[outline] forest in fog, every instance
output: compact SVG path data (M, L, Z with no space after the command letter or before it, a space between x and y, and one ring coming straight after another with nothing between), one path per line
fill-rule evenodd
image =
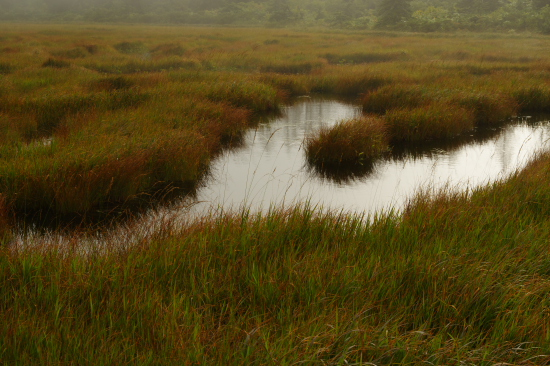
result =
M0 0L0 21L66 21L171 24L203 24L253 26L318 26L348 29L388 29L425 32L465 30L472 31L529 31L550 33L550 0Z

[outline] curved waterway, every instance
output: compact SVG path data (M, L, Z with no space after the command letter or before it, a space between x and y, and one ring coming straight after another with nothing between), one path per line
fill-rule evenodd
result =
M550 122L527 117L518 118L498 128L480 131L445 144L412 148L396 147L390 155L376 162L374 166L352 174L328 174L311 169L306 162L303 144L305 137L321 128L360 114L360 107L334 100L302 98L290 106L284 107L281 117L261 123L257 127L246 132L242 146L227 151L212 162L209 175L193 197L184 198L174 204L149 211L136 222L119 226L105 236L93 236L79 242L82 247L96 248L115 242L122 246L131 245L155 233L156 229L187 222L201 216L248 209L252 212L266 211L273 207L281 208L307 202L311 205L328 210L341 210L370 215L391 209L398 213L419 190L470 189L500 179L521 168L539 151L547 148L550 137ZM70 244L74 241L71 235L55 232L43 234L32 229L20 233L14 244L44 243Z
M341 210L370 215L391 209L397 212L421 189L470 189L500 179L521 168L540 150L547 149L550 138L550 123L548 119L518 118L497 129L477 131L471 135L448 143L412 148L396 147L391 154L362 171L333 173L319 172L307 165L303 147L304 139L322 126L330 126L343 119L358 115L362 112L357 106L334 100L302 98L292 105L285 107L280 117L260 124L246 133L241 147L228 150L212 162L209 174L193 197L184 198L170 205L151 210L135 222L120 226L108 233L78 238L79 246L85 251L111 247L113 242L122 247L138 243L151 235L155 235L156 229L166 230L167 225L178 225L205 215L236 211L245 208L253 212L266 211L273 207L288 207L306 202L326 210ZM54 231L45 233L29 228L20 232L13 244L19 246L44 243L70 245L75 242L73 234Z
M213 162L210 177L194 199L191 213L200 215L209 212L226 212L246 207L253 211L266 210L272 207L288 206L307 201L311 204L328 209L354 211L370 214L392 208L399 211L419 189L439 189L445 187L456 189L472 188L504 177L525 165L536 152L546 147L550 134L550 124L543 122L531 122L529 117L516 120L501 128L480 132L450 144L422 148L415 151L396 151L389 157L381 160L372 168L351 176L340 175L328 176L308 167L303 146L304 138L322 126L335 124L339 120L361 114L360 107L333 100L302 98L292 105L284 108L282 116L274 120L262 123L258 127L247 132L242 147L227 152Z

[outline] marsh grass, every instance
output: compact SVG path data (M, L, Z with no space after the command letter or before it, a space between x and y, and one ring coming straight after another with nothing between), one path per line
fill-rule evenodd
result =
M135 85L133 80L130 79L123 76L119 76L117 77L113 77L103 78L90 84L92 89L101 90L112 91L124 89L129 89Z
M496 124L519 111L545 111L546 85L543 81L547 67L543 50L534 43L528 43L538 58L519 59L514 47L526 46L519 39L510 40L509 51L500 49L498 40L459 39L452 37L422 38L382 33L363 35L290 32L286 30L261 30L256 33L243 29L224 30L229 36L221 37L215 29L187 28L184 33L175 28L149 28L150 34L131 27L107 27L111 33L90 32L89 38L68 25L51 34L37 26L28 28L25 33L8 39L0 56L0 65L6 65L0 90L1 141L11 142L2 148L6 201L20 208L44 206L51 210L91 210L105 198L107 204L145 194L153 187L193 179L225 145L238 140L244 130L262 114L277 113L282 102L291 102L291 97L312 93L323 93L360 101L365 112L386 115L387 132L393 146L403 141L423 144L423 139L451 138L476 126ZM197 139L188 146L204 145L197 157L189 153L189 161L179 160L180 152L174 152L181 169L164 162L158 142L166 143L167 152L175 147L165 137ZM111 190L106 182L135 178L135 183ZM74 192L67 188L67 201L62 196L61 180L75 183ZM38 204L33 206L31 195L16 192L29 185L28 192L38 192ZM80 203L70 204L78 195L79 189L86 198ZM86 179L98 186L98 193L86 187ZM35 143L45 138L54 142L46 147ZM37 182L24 184L26 174ZM489 72L470 72L477 67ZM122 173L116 179L115 166ZM459 53L449 54L449 49L457 49ZM349 155L335 150L335 155ZM464 121L467 114L473 121ZM120 162L129 166L126 171Z
M407 85L399 85L391 84L367 93L362 99L363 111L369 113L376 113L383 114L391 110L398 109L418 107L429 102L432 98L428 91L421 86L415 85L411 86Z
M376 89L388 83L388 78L383 76L374 74L358 75L354 76L349 74L347 75L343 75L338 78L329 92L348 97L356 97L360 95Z
M138 54L145 53L148 51L145 45L142 41L135 41L133 42L126 41L115 44L113 47L114 48L118 51L125 54Z
M113 92L82 95L75 94L71 95L49 96L41 98L31 98L24 100L11 101L3 107L4 111L9 111L15 116L24 116L36 120L36 127L26 135L27 139L40 135L46 135L51 134L53 130L63 122L68 116L96 109L107 111L134 107L150 98L150 95L134 90L126 90L116 91ZM14 130L20 130L20 125L15 125Z
M308 94L310 91L310 87L304 77L301 78L294 75L284 75L272 73L267 73L259 76L259 81L266 84L274 86L278 90L282 92L286 93L287 96L292 97L304 95Z
M70 67L70 63L64 60L60 59L48 58L42 65L42 67L47 67L58 68L58 69L62 68L66 68Z
M129 61L123 64L88 64L86 67L92 70L110 74L136 74L144 72L156 72L169 71L181 69L198 69L202 67L196 60L183 60L180 58L173 58L175 59L158 61L141 60Z
M386 113L385 119L389 133L390 139L393 143L402 142L419 142L438 139L449 139L474 129L475 123L474 112L462 107L458 107L444 103L433 103L426 106L414 108L410 108L394 109Z
M409 365L424 363L451 364L466 362L473 364L540 364L550 361L547 317L550 257L546 253L548 231L548 156L541 156L524 171L507 181L466 193L418 194L400 217L388 213L369 218L359 215L326 211L309 205L255 215L246 211L209 217L176 228L167 222L156 232L121 250L113 243L109 251L83 253L46 247L3 249L0 255L0 296L1 332L15 335L0 338L5 363L78 362L82 364L143 363L276 364L359 364L363 363ZM93 361L84 360L81 355L93 355Z
M90 54L93 55L98 53L100 47L98 45L94 44L85 44L81 46Z
M305 151L307 159L311 164L327 166L330 166L371 164L373 160L379 157L389 149L386 127L384 120L380 118L369 116L340 121L336 125L328 127L323 127L311 136L307 137L305 141Z
M167 44L162 44L157 46L153 48L151 52L154 54L161 54L167 56L182 56L186 53L186 49L180 44L178 43L165 43Z
M38 238L16 241L17 233L11 231L13 215L40 211L52 218L65 212L83 216L118 204L151 196L168 187L194 183L227 141L238 137L261 113L276 111L284 96L313 92L332 93L358 99L366 111L381 114L370 121L384 119L390 143L435 141L468 131L477 124L495 124L518 108L520 112L548 111L547 72L550 46L546 37L456 35L415 36L396 33L303 33L286 29L234 29L110 26L92 26L84 31L71 25L9 25L0 26L4 37L0 63L18 66L1 76L0 91L0 318L0 363L11 364L111 365L116 364L312 364L479 365L512 364L537 365L550 363L549 323L550 257L547 247L550 234L550 155L541 155L524 170L503 181L468 192L422 193L413 198L402 215L390 211L370 217L344 212L331 212L307 205L255 215L244 209L236 213L207 217L179 226L169 218L154 227L137 221L126 230L133 235L99 239L93 234L74 232L66 246L48 246ZM291 64L320 65L304 75L257 72L263 67ZM43 60L58 52L70 61L70 68L42 67ZM409 59L362 63L369 54L398 54L404 50ZM349 65L331 64L321 55L334 54L334 60L351 59ZM86 49L86 57L68 58L75 47ZM340 140L355 158L359 151ZM519 54L536 54L537 58L520 60ZM177 66L190 59L196 67ZM327 159L340 160L336 149ZM46 140L37 132L47 126Z
M496 93L470 93L466 92L454 97L451 101L463 107L473 111L476 125L492 125L503 122L505 120L517 114L519 108L518 103L513 97Z
M6 75L11 73L15 71L15 67L12 65L11 64L2 62L1 64L0 62L0 75Z
M406 52L395 52L393 53L360 53L344 54L344 55L328 53L323 56L330 64L342 65L355 64L379 63L383 62L398 61L404 61L408 58Z
M264 72L270 73L268 72L283 74L307 74L311 73L314 69L318 68L322 65L318 63L317 64L309 62L303 63L279 64L266 65L261 67L260 71L266 73Z
M79 47L66 50L61 50L52 52L52 56L64 58L73 59L83 58L87 56L90 52L86 49L85 49Z
M513 92L513 96L514 96L519 106L520 112L546 112L550 111L550 89L547 85L541 84L543 85L538 85L529 87L519 88Z

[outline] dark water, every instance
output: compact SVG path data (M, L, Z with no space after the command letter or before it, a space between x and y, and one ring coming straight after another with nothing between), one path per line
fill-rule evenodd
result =
M324 174L310 168L306 162L303 146L304 138L324 125L331 125L342 119L360 114L360 109L356 106L333 100L303 98L291 106L285 107L281 117L261 124L246 133L242 147L229 150L212 162L210 175L195 197L183 199L175 204L152 211L142 218L139 232L135 231L136 225L131 225L129 229L122 227L116 230L120 240L129 243L149 234L167 222L184 221L211 213L228 212L246 207L253 211L265 211L272 207L289 206L307 201L311 204L326 209L351 211L372 214L392 208L398 212L419 189L466 189L476 187L503 178L524 166L535 153L546 148L550 135L550 123L543 121L535 122L533 118L519 118L497 129L480 131L450 143L412 148L395 148L392 154L377 162L373 168L347 175ZM54 233L47 241L66 242L68 238ZM28 233L20 238L20 243L29 238Z

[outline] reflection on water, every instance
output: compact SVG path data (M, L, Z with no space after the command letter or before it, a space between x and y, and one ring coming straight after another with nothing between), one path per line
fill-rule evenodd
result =
M540 149L546 148L550 133L550 123L520 120L498 129L481 131L443 145L439 143L421 147L407 146L396 147L391 155L362 170L347 174L338 174L332 171L319 172L307 166L303 145L304 137L325 125L331 125L344 118L349 118L361 113L359 108L338 101L315 99L302 99L293 105L286 107L281 117L261 124L245 134L242 146L225 152L212 163L210 176L193 196L171 205L150 211L142 217L119 226L105 235L99 234L77 240L82 251L94 251L114 241L122 248L133 243L145 242L144 238L155 235L157 227L169 232L170 227L209 213L227 212L245 207L255 211L290 205L306 201L329 209L355 211L370 214L391 208L401 210L411 196L420 189L428 187L436 189L444 187L459 188L475 187L503 177L521 167ZM77 241L71 235L57 231L46 233L28 228L22 230L13 244L19 246L45 242L56 245L71 244Z
M519 120L502 128L485 131L461 139L446 145L434 145L430 147L396 149L393 155L355 174L344 176L328 172L317 172L307 166L302 144L305 136L323 125L330 125L344 118L352 117L360 113L360 108L337 101L316 99L302 99L293 105L285 108L283 116L260 125L246 134L243 147L225 153L212 164L210 178L198 192L192 212L199 215L212 210L219 212L248 207L253 211L265 210L272 206L286 206L305 201L331 209L341 209L371 213L392 207L399 210L418 189L429 187L437 189L446 186L462 188L478 186L503 177L524 165L535 152L545 147L550 134L550 126L546 123L528 123Z

